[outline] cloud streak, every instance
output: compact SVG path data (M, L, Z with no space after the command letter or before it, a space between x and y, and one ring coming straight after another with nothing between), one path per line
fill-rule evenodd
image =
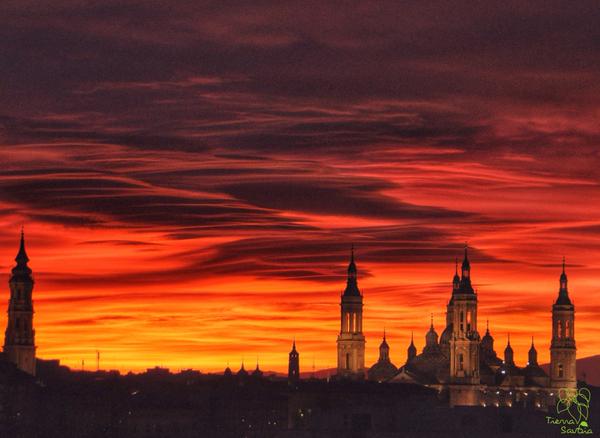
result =
M509 329L518 361L524 362L531 333L535 334L541 361L548 360L549 308L556 293L561 257L565 254L577 309L579 356L598 354L598 298L600 206L599 174L598 9L591 1L565 7L562 3L479 5L455 2L450 6L380 2L339 9L321 2L301 6L267 2L218 4L191 2L105 2L95 5L65 0L32 4L9 1L0 6L0 51L6 68L0 69L0 265L5 279L15 253L19 227L25 224L34 273L38 351L42 357L58 357L74 367L101 348L106 366L137 370L160 363L175 368L223 369L226 362L259 355L267 368L285 370L289 340L296 335L303 355L314 356L318 367L334 365L339 293L343 288L349 245L355 243L366 306L367 362L374 361L381 328L386 325L395 363L403 363L411 330L426 332L431 311L440 333L456 257L467 240L471 247L481 318L490 318L499 352Z

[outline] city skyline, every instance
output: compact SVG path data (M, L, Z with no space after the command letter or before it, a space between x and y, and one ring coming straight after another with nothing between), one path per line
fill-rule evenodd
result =
M103 367L142 370L151 365L218 371L245 358L284 372L291 339L296 336L304 357L319 368L334 367L339 305L350 244L355 243L365 304L366 364L372 364L385 326L394 362L403 362L412 330L420 350L433 311L435 327L441 329L455 262L467 240L473 252L475 286L481 295L480 322L488 319L497 344L504 344L509 331L517 363L525 363L531 335L538 339L539 363L548 362L550 308L565 255L577 312L578 358L600 354L600 46L600 10L595 2L522 1L430 4L367 0L346 8L328 3L148 1L5 0L0 6L0 162L0 284L5 298L21 225L25 228L36 285L34 293L37 354L44 358L60 358L72 368L94 363L100 349Z
M350 282L350 276L352 279L354 286L351 287L350 283L346 286L346 292L343 294L347 294L349 289L348 288L355 290L357 292L354 294L361 294L356 287L356 278L360 276L360 273L357 274L357 268L355 264L354 249L354 245L352 245L351 251L350 264L348 270L348 281ZM18 253L16 259L19 263L20 267L24 260L29 262L25 249L24 233L22 229L21 234L21 239L20 248ZM270 371L274 371L283 372L277 367L269 367L268 363L263 362L262 367L263 370L266 369ZM492 331L492 336L496 337L496 346L501 350L500 346L502 341L497 334ZM93 352L97 361L96 363L98 367L100 363L99 348ZM562 275L564 275L566 267L566 261L563 256L562 265ZM430 313L431 321L431 327L434 328L434 312ZM459 274L458 273L458 259L455 260L455 275ZM465 243L464 256L464 260L468 259L467 258L467 247ZM148 368L151 364L146 364L136 371ZM539 345L543 344L543 340L538 339L537 343L537 347L539 350ZM411 345L414 341L414 331L411 331ZM313 354L313 366L312 371L316 370L315 369L315 358ZM510 342L510 330L507 334L507 342ZM256 357L256 363L258 367L259 361L259 353ZM486 322L486 330L489 330L489 319ZM82 359L81 366L82 370L84 367L85 359ZM371 363L367 361L366 366L365 370L369 368ZM244 355L242 355L241 363L243 368L244 360ZM246 369L252 368L248 366L250 361L246 361ZM190 368L186 365L180 367L180 369L185 369ZM384 327L383 335L386 339L386 328ZM525 363L521 364L519 363L518 358L515 362L519 365L525 365ZM221 371L218 369L216 370L211 369L203 371ZM230 368L230 362L228 359L227 363L227 367ZM397 361L396 356L392 355L392 359ZM296 342L296 336L294 336L294 349ZM420 351L419 343L417 341L416 345L418 346L418 351ZM362 322L357 322L361 320L360 319L356 322L362 326ZM348 327L351 327L351 323L348 321ZM76 369L76 366L71 365L71 367ZM441 331L438 327L438 333L441 333ZM402 361L397 363L404 363L406 360ZM369 358L369 355L365 355L365 357ZM121 372L126 370L120 369ZM444 323L441 327L445 327ZM532 336L532 343L533 341L533 334ZM453 281L455 282L456 276ZM475 292L477 289L475 286ZM49 359L47 356L45 359ZM338 362L338 368L340 366ZM163 366L162 362L160 365ZM235 366L232 367L235 369ZM306 372L306 369L303 371ZM154 364L155 366L158 364ZM582 358L581 356L578 357ZM463 267L464 270L464 264ZM339 320L338 323L339 326Z

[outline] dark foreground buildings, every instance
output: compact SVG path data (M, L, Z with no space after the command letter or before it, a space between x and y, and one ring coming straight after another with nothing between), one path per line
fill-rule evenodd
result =
M272 438L356 437L373 438L412 437L548 437L561 436L560 429L546 422L547 412L525 398L510 406L449 407L447 394L417 384L362 382L347 380L334 381L303 379L291 387L285 377L241 375L207 375L189 371L173 374L167 371L125 375L103 372L74 372L58 367L56 363L38 360L38 377L34 378L6 362L0 368L0 437L132 437L241 437ZM592 409L588 421L591 429L600 430L598 409ZM600 391L591 387L592 408L594 401L600 399Z
M338 338L338 375L331 379L300 379L300 351L293 342L287 377L255 369L249 373L243 366L236 374L228 368L223 375L211 375L189 370L174 374L163 368L149 369L146 373L121 375L117 372L74 372L54 361L35 359L32 298L33 280L22 236L16 265L9 279L10 297L4 351L0 356L0 437L280 437L284 438L343 437L385 438L390 437L543 437L562 436L560 427L548 423L547 416L553 413L554 385L573 388L575 351L573 317L574 310L566 290L566 275L563 270L559 296L553 308L552 368L548 377L537 364L537 354L532 343L527 367L518 369L512 358L512 348L508 344L503 362L496 356L489 330L480 340L476 327L477 296L470 289L470 269L463 264L462 279L458 277L448 309L448 325L439 341L432 324L426 336L426 346L420 355L411 341L408 363L399 369L392 364L384 334L378 362L368 370L364 366L365 339L362 330L362 295L358 289L356 265L352 256L347 287L342 297L340 334ZM590 430L600 431L599 390L590 386L591 402L588 421ZM465 403L457 403L457 391L466 391Z

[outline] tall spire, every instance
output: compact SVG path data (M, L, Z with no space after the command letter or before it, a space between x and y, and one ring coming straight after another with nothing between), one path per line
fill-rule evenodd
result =
M12 270L12 279L15 280L28 281L33 282L33 278L31 277L32 271L28 266L29 259L26 252L25 245L24 231L23 226L21 230L20 245L19 250L16 257L15 256L16 266Z
M357 271L354 254L354 244L352 244L351 249L351 253L350 262L348 266L347 285L343 295L361 296L357 283Z
M26 252L25 247L24 229L22 226L21 232L20 247L17 255L15 259L18 265L25 265L28 263L29 259Z
M561 305L570 305L572 304L568 295L568 280L565 269L566 261L565 257L563 256L562 268L562 272L560 276L560 280L559 295L556 304Z
M510 333L508 333L508 340L507 345L505 349L504 354L505 359L504 360L505 364L510 366L515 364L514 363L514 355L513 350L510 344Z
M433 311L430 316L431 320L430 318L430 328L432 331L434 327L433 326Z
M486 319L486 334L489 334L489 319Z
M471 265L468 259L468 244L469 243L465 242L464 251L463 267Z
M407 350L407 363L413 359L417 355L417 351L415 346L414 343L414 333L415 332L411 331L411 341L409 346Z
M464 257L461 268L461 277L460 284L458 290L459 293L465 293L470 294L475 293L471 284L470 271L470 262L468 256L468 246L465 241L464 253Z

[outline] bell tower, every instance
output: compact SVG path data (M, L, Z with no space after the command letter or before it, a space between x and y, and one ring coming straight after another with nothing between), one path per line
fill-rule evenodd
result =
M9 280L10 296L8 308L8 319L3 350L9 361L13 362L20 369L34 376L36 369L35 347L33 323L33 309L32 292L34 285L31 269L27 265L29 259L26 253L23 230L21 236L20 248L15 260L17 264L12 270Z
M558 297L552 308L552 337L550 350L551 354L550 367L550 381L553 388L577 388L576 369L576 350L574 329L575 309L568 295L567 278L565 271L565 261L563 257L563 269L560 279L560 284Z
M288 381L289 385L293 386L297 385L300 379L299 357L299 353L296 349L296 343L294 338L292 349L289 354L288 369Z
M357 281L357 270L354 258L354 249L352 246L351 259L348 268L347 286L341 297L341 326L337 341L338 360L337 361L337 376L361 379L364 378L365 368L365 338L362 331L363 298L358 288Z
M477 331L477 295L473 289L471 281L470 263L468 257L467 248L465 245L464 256L461 269L461 277L458 289L453 292L453 306L452 319L453 329L450 344L450 383L455 386L451 392L451 405L473 405L478 403L477 392L473 389L480 383L479 364L479 351L480 337Z

